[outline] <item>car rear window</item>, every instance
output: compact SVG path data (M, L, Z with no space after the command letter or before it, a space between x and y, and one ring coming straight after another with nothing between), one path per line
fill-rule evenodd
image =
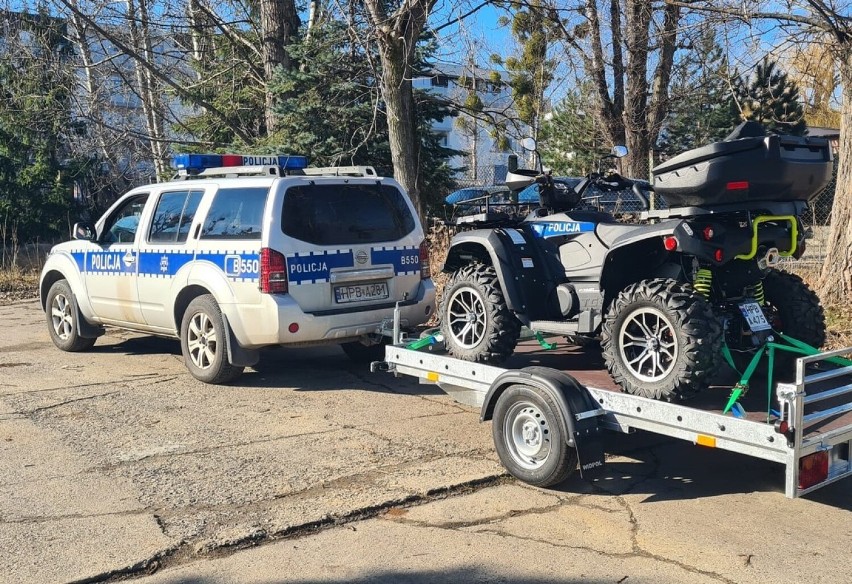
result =
M201 234L201 239L242 239L257 240L261 239L261 233L263 214L269 190L268 187L239 187L237 188L221 188L215 195L205 221Z
M364 244L395 241L414 231L415 222L403 195L395 186L387 185L315 184L290 187L286 192L283 207L282 230L285 234L303 241L319 245Z

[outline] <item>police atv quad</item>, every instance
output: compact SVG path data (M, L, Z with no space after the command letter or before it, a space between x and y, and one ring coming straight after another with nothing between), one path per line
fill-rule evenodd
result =
M724 359L740 367L764 347L774 333L786 332L816 348L825 341L825 319L817 297L798 277L775 269L780 257L799 258L806 248L800 217L809 199L819 193L831 177L832 157L826 140L766 135L761 127L747 122L725 140L681 154L654 169L653 190L668 201L668 210L642 212L643 224L618 223L609 214L577 208L588 184L622 189L631 182L616 175L606 178L594 172L573 189L562 188L548 175L524 169L508 174L507 185L514 190L538 182L542 206L523 219L507 217L495 228L493 216L484 218L490 228L466 230L454 236L443 271L453 274L445 288L439 314L446 347L452 355L468 361L500 363L513 353L523 325L537 333L599 338L610 375L626 392L659 399L683 398L706 388ZM615 147L611 156L625 156L625 147Z

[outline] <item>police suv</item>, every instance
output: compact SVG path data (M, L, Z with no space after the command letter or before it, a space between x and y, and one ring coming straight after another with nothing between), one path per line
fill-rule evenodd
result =
M173 159L179 175L172 181L136 188L121 197L95 225L75 224L72 240L52 248L40 278L40 296L53 344L65 351L82 351L92 347L107 325L179 339L186 366L195 378L210 383L227 383L258 361L261 346L338 343L353 360L383 359L382 332L398 302L405 323L411 327L425 322L435 308L435 291L430 277L424 233L410 200L395 180L378 177L371 167L308 168L306 157L180 154Z

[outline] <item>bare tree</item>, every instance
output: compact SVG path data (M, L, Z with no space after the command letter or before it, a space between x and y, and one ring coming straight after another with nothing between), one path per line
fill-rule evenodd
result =
M838 302L847 303L852 295L852 179L852 5L824 0L787 0L786 11L772 9L778 4L759 0L739 0L735 2L726 2L698 0L688 1L668 0L670 5L696 9L739 22L748 27L760 21L768 21L780 24L789 33L805 43L820 35L830 40L829 47L838 67L842 89L841 128L837 162L838 166L836 191L825 261L816 290L824 302Z
M662 5L648 0L584 0L576 10L569 11L570 19L559 19L559 8L553 7L554 21L559 23L565 40L579 58L587 77L592 80L596 98L596 113L611 144L626 144L630 151L625 170L633 177L647 176L651 149L658 137L669 106L668 92L678 37L681 8L675 4ZM649 75L649 68L654 64L653 73Z
M300 23L294 0L259 0L260 9L265 78L267 85L265 93L265 116L267 132L272 134L275 130L274 98L268 87L270 81L279 67L289 71L292 67L291 60L286 48L295 36L298 30Z
M396 178L407 191L421 215L423 211L418 180L419 140L416 129L415 104L412 83L413 67L416 45L422 34L435 0L408 0L389 3L382 0L364 0L369 22L372 27L381 62L381 77L380 84L386 109L391 156Z

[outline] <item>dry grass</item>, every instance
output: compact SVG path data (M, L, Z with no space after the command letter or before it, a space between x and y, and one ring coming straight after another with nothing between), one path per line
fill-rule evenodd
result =
M38 292L39 270L14 267L0 270L0 301L11 301L38 297Z

